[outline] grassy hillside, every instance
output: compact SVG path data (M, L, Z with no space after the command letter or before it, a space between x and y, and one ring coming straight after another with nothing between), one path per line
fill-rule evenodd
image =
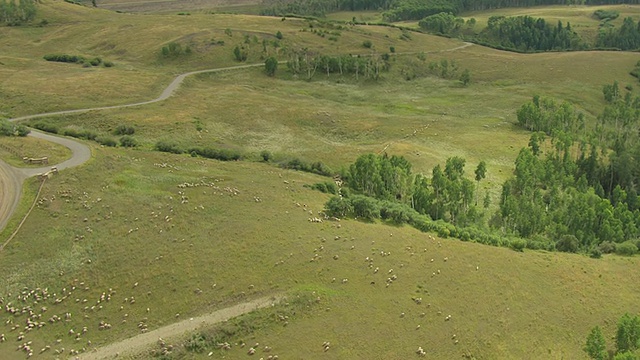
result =
M603 106L601 86L616 80L635 89L637 80L627 74L638 60L636 54L605 52L513 54L416 33L402 41L400 29L359 25L340 30L339 40L333 42L309 29L329 30L302 20L232 15L194 14L190 16L120 14L49 0L40 5L40 17L49 20L48 26L4 28L0 43L0 112L8 116L147 100L157 96L177 73L233 65L232 48L240 43L251 46L249 62L259 63L263 39L269 40L268 53L285 58L283 48L307 48L323 54L370 54L361 44L368 39L379 54L394 46L390 72L376 82L318 73L312 81L292 78L281 65L275 78L266 77L260 68L205 74L189 78L175 96L164 102L133 108L45 119L61 127L72 126L110 135L118 125L132 125L141 146L136 149L94 147L95 158L85 166L64 171L46 183L37 206L16 238L0 255L4 275L0 280L0 297L18 307L32 306L46 325L17 340L26 318L2 311L0 359L25 358L15 347L30 340L38 358L54 358L53 350L86 350L140 333L140 326L152 329L249 299L278 294L316 299L313 306L279 310L291 314L287 326L270 312L241 319L247 332L229 339L271 346L281 358L403 359L412 357L420 345L431 359L450 359L470 355L480 359L583 358L583 342L591 326L601 325L609 335L622 312L638 313L636 272L640 260L609 255L598 261L577 255L509 250L439 238L405 227L351 221L312 223L308 218L317 216L328 196L302 186L328 179L255 161L262 150L272 151L277 160L299 157L341 168L363 153L385 151L408 157L417 172L430 173L431 167L456 154L467 158L467 174L481 159L488 162L488 188L497 200L501 182L510 174L515 156L530 135L513 125L516 108L536 94L571 101L593 121ZM158 140L171 140L181 144L241 149L248 161L228 163L149 151ZM473 74L471 86L428 74L429 63L454 60ZM46 62L41 57L49 53L69 53L115 61L113 68ZM245 358L247 349L235 346L228 352L206 347L198 355L177 348L175 358L204 358L212 350L216 358ZM172 40L191 47L192 55L162 59L160 49ZM24 214L38 186L34 179L27 184L19 214ZM47 300L19 300L16 296L36 290L50 294ZM276 31L284 33L280 48L273 47ZM398 279L386 288L385 280L395 274ZM15 226L15 220L2 234L5 239ZM419 74L411 81L404 80L407 72ZM332 342L331 350L323 352L324 341ZM49 323L54 314L63 320ZM100 331L101 322L112 325ZM48 344L52 349L38 354Z
M250 163L223 163L142 151L97 149L97 158L83 169L67 170L46 184L40 203L14 241L0 256L6 275L0 282L6 300L19 304L14 295L22 289L46 288L57 295L37 305L48 307L42 320L69 312L72 318L28 332L24 341L32 341L36 350L48 345L69 350L95 346L139 333L138 322L144 322L150 329L260 295L296 292L320 294L320 304L292 319L287 327L275 320L244 340L270 345L280 357L319 358L323 340L335 344L327 355L333 358L406 358L422 345L432 358L454 358L467 350L479 358L541 358L580 357L582 343L589 328L597 323L609 330L622 311L635 312L635 295L640 289L629 273L639 261L611 256L597 261L582 256L536 252L521 253L454 240L433 239L412 229L352 221L312 223L307 220L319 212L326 196L302 187L319 180L316 176L280 170L269 165ZM0 344L2 358L22 358L15 350L17 334L4 321L0 328L10 341ZM225 358L244 358L246 351L235 348ZM78 342L68 331L88 329ZM110 330L98 330L100 320L113 325ZM97 302L102 293L112 294L110 301ZM398 279L385 288L385 279L395 274ZM179 188L184 183L203 184L196 187ZM14 324L23 324L24 316L15 317ZM413 303L411 297L422 297L422 304ZM374 258L370 268L366 257ZM456 333L458 345L450 338ZM65 299L54 305L54 298ZM609 297L615 291L616 302Z

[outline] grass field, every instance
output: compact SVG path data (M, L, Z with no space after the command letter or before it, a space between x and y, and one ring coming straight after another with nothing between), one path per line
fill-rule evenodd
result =
M564 357L576 357L588 328L598 323L608 330L622 311L635 311L635 295L640 289L628 272L639 260L613 257L595 261L582 256L531 252L521 253L452 240L434 240L414 230L352 221L311 223L306 219L321 209L325 196L302 187L319 179L315 176L279 170L269 165L207 161L152 152L98 149L96 160L83 169L68 170L45 185L43 204L38 206L20 234L0 257L7 275L0 284L8 293L40 287L63 296L62 287L73 293L59 304L49 304L45 317L72 313L71 320L48 325L27 335L37 350L47 344L68 349L81 348L89 339L94 346L138 333L137 323L144 321L151 329L190 316L258 295L295 291L320 293L320 306L303 313L283 329L277 322L251 335L252 341L268 344L282 357L320 357L322 341L333 342L330 358L383 358L409 356L419 346L429 350L431 358L451 358L467 351L481 358ZM0 345L0 354L14 357L14 339ZM66 332L86 326L88 331L79 342ZM383 284L391 268L399 279L388 288ZM110 302L96 303L102 292L115 291ZM245 351L237 349L226 354L227 358L245 357ZM110 330L97 330L100 320L114 325ZM377 275L364 259L374 257L373 266L382 269ZM178 188L184 182L206 184L199 187ZM411 297L423 297L422 305L414 304ZM455 333L461 342L456 346L451 338ZM3 332L10 335L9 325L2 324ZM618 294L615 302L609 301L611 292ZM103 173L99 181L93 181L97 172ZM135 297L135 305L122 299ZM315 253L323 257L311 263ZM381 257L380 250L391 254ZM450 313L452 321L443 320Z
M41 164L28 165L23 162L23 157L37 158L44 157L48 157L51 164L56 164L68 159L71 155L69 149L61 145L30 137L24 138L20 138L0 137L0 156L4 161L13 166L22 167L41 167Z
M474 45L448 52L463 45L460 41L418 34L403 42L397 29L362 25L342 30L337 43L312 33L306 21L236 15L194 14L190 16L117 14L49 0L41 4L41 15L51 23L44 28L1 28L8 36L0 37L0 111L9 116L64 109L117 104L152 99L178 72L235 65L230 51L249 34L250 62L260 62L261 39L273 40L278 29L285 35L281 47L304 48L328 54L371 52L361 44L370 39L378 53L396 47L391 70L377 82L317 74L312 82L290 78L282 65L273 79L257 68L192 76L170 100L136 108L92 112L44 119L60 126L76 126L108 135L119 125L133 125L141 147L133 149L94 147L95 159L83 167L65 170L45 184L39 203L19 234L0 256L4 276L0 280L0 296L22 306L15 296L25 289L46 289L55 295L36 306L46 325L24 336L38 350L49 344L53 350L89 349L140 333L140 324L152 329L249 299L278 294L320 300L315 305L269 310L240 319L246 332L231 336L231 341L269 345L281 358L402 359L413 357L419 345L426 350L428 359L453 359L469 354L479 359L581 359L583 343L590 328L600 324L608 338L623 312L637 313L637 271L640 259L608 255L600 260L569 254L509 250L433 237L410 228L351 221L312 223L328 196L302 186L328 179L256 162L260 150L273 151L276 160L298 157L311 161L322 161L338 170L363 153L383 151L408 157L416 172L430 173L432 167L457 154L466 158L468 174L480 160L488 161L488 189L497 200L501 182L510 174L517 151L528 142L528 134L513 125L517 108L536 94L570 101L593 121L603 106L601 86L614 80L637 87L636 79L627 74L637 61L637 53L591 52L512 54ZM157 140L171 140L182 144L242 149L248 160L228 163L150 151ZM430 61L453 60L473 73L470 87L425 74ZM25 316L11 316L2 311L0 330L9 340L0 344L0 359L25 358L25 353L16 351L18 331L10 327L24 324ZM115 68L84 68L77 64L46 63L41 56L53 51L99 57L116 62ZM227 352L202 345L202 353L187 353L179 345L173 358L228 358L246 358L247 349L235 346ZM194 48L191 57L160 59L158 51L172 39ZM36 181L28 181L18 215L25 213L37 189ZM41 150L44 145L17 141L14 146ZM423 74L410 82L400 75L408 70ZM291 316L287 326L274 315L280 311ZM36 353L33 357L54 358L54 352ZM2 234L5 239L15 226L15 219ZM384 281L394 274L398 278L387 288ZM87 329L77 340L68 330L80 331ZM331 349L323 353L322 342L331 341ZM100 321L113 325L107 330L99 330ZM211 45L213 39L226 41L224 46ZM53 314L64 320L48 323Z

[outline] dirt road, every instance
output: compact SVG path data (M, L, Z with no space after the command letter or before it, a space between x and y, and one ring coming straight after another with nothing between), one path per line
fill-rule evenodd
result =
M78 359L85 360L92 360L107 359L138 354L151 347L158 342L159 337L165 340L192 332L201 327L213 325L250 312L257 309L269 307L280 301L282 297L265 297L249 302L243 303L198 317L185 320L142 334L99 348L91 352L80 355Z

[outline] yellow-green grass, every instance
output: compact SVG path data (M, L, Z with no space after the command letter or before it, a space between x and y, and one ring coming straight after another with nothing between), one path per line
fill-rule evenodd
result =
M434 358L457 358L466 350L480 358L581 358L585 335L594 324L602 326L611 334L616 319L626 311L637 313L636 295L640 289L628 270L638 266L638 259L609 256L597 261L583 256L537 252L516 253L510 250L444 239L433 239L411 228L348 221L313 223L307 219L318 214L327 196L302 186L324 179L307 174L281 170L271 165L245 162L224 163L153 152L101 148L96 150L96 159L84 167L63 171L45 184L41 204L32 213L19 235L0 255L4 275L0 283L6 298L13 299L18 289L41 287L63 298L62 288L74 292L59 304L39 303L48 307L41 320L69 312L72 318L25 334L35 350L51 344L54 349L80 349L89 339L94 347L139 333L137 326L142 319L151 329L264 294L317 291L320 305L292 319L287 327L275 319L273 325L242 339L271 346L281 358L320 358L324 341L331 341L330 358L409 358L420 345ZM25 355L15 351L17 335L3 322L0 329L10 340L0 344L0 356L4 359L21 358ZM234 348L225 358L246 358L246 349ZM78 342L67 331L89 328ZM97 302L102 293L116 290L110 301ZM183 182L212 184L208 186L178 188ZM97 330L100 320L113 325L110 330ZM385 288L385 279L395 273L397 280ZM422 305L414 304L412 297L422 297ZM374 258L370 269L365 257ZM135 297L135 305L123 300ZM453 333L460 342L454 345Z
M98 2L98 7L114 11L137 13L169 13L203 11L237 12L253 14L257 14L261 8L260 1L252 0L235 0L231 1L209 0L200 0L187 2L176 0L153 0L147 1L133 0L107 0ZM85 4L89 5L91 1L84 1Z
M398 51L439 50L460 42L431 36L417 36L414 41L395 44L401 32L396 29L359 26L339 30L341 34L335 42L311 33L308 22L300 19L288 19L284 22L279 18L240 15L206 14L194 14L190 16L121 14L71 4L56 0L48 0L39 5L39 19L48 19L49 25L42 27L5 27L0 42L0 114L15 116L47 111L120 104L151 99L159 95L162 89L177 74L188 71L237 65L233 57L233 47L244 43L245 34L250 37L249 63L262 63L262 39L268 40L267 54L285 58L283 48L302 49L329 54L350 53L363 55L372 51L361 46L364 40L372 41L376 52L386 52L392 44ZM98 57L115 63L115 67L84 68L78 64L55 63L44 61L42 56L53 53ZM161 48L172 41L191 48L192 54L169 59L161 57ZM278 49L272 45L279 30L285 35ZM225 33L227 29L231 30L231 37ZM224 45L218 45L217 41L224 41Z
M355 16L356 22L378 22L383 21L382 12L376 11L370 10L372 11L344 11L329 13L326 16L327 19L332 20L336 20L340 21L351 22Z
M0 137L0 157L6 162L11 165L19 167L34 167L43 166L40 164L28 165L23 162L23 157L35 158L48 157L50 164L56 164L68 159L71 155L70 150L62 145L31 137Z

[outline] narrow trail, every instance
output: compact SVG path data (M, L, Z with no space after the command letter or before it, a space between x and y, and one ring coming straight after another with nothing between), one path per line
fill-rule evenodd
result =
M96 360L113 358L139 354L157 343L160 338L164 340L197 330L198 328L213 325L250 312L255 310L272 306L281 301L283 297L278 296L274 297L265 297L248 302L242 303L201 316L185 320L145 333L95 349L94 351L79 355L77 358L83 360Z

